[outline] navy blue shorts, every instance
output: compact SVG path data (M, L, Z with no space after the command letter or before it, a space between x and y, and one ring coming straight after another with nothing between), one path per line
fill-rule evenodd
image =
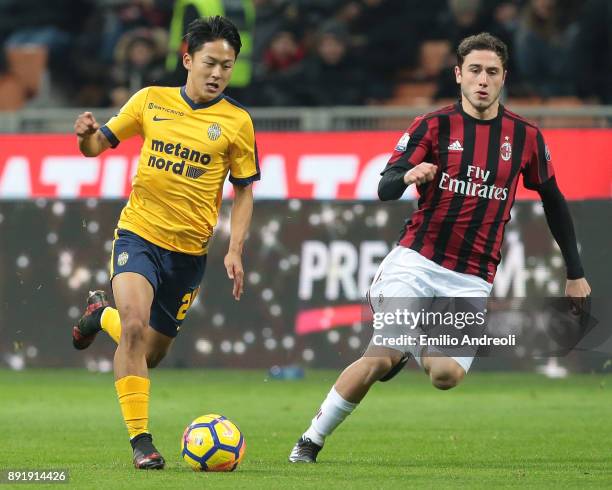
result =
M111 259L111 281L118 274L125 272L137 273L145 277L152 285L154 292L154 299L151 307L150 326L160 333L170 337L176 337L188 309L196 298L205 269L207 255L196 256L167 250L152 243L132 232L120 229L116 232Z

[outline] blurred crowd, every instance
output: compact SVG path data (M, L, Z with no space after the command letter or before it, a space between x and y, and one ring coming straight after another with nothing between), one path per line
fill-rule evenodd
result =
M28 104L37 107L79 106L96 107L119 107L138 89L148 85L183 85L186 76L180 60L184 47L181 39L190 20L202 15L224 14L235 22L243 36L244 50L228 93L249 106L320 106L428 103L457 97L458 91L452 70L456 45L465 36L485 30L507 42L511 54L505 95L509 97L538 100L569 96L586 103L612 103L612 0L320 0L45 0L0 0L0 107L11 111Z

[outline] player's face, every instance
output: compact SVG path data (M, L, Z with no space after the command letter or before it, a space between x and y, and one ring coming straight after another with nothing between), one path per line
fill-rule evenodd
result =
M236 59L234 48L224 38L205 43L192 56L188 53L183 54L183 63L188 72L187 82L188 92L196 102L207 102L220 95L225 89L230 80Z
M504 84L506 73L504 69L500 58L495 52L488 50L473 50L464 59L463 65L455 68L456 82L460 84L463 102L467 102L472 109L478 113L483 114L489 109L497 109L500 94Z

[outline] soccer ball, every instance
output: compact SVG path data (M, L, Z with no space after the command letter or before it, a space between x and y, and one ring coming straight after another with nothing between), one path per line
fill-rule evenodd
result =
M225 417L217 414L209 414L197 418L185 429L181 441L181 454L184 460L191 466L194 471L211 471L222 472L235 470L242 459L246 448L244 437L236 425Z

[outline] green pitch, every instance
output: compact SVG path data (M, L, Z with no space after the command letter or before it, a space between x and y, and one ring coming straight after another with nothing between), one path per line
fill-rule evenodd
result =
M0 371L0 469L40 469L63 468L70 470L70 484L59 488L159 489L216 488L345 488L386 488L421 487L430 488L563 487L610 487L612 482L612 382L609 375L576 375L564 380L551 380L532 374L471 373L458 389L442 392L433 389L422 374L407 370L390 383L377 385L363 403L329 440L316 465L291 465L286 462L290 449L314 413L338 373L327 371L308 372L303 381L269 381L265 373L253 371L158 370L152 372L151 427L157 446L168 461L165 471L135 471L131 465L131 452L116 399L111 375L71 370ZM247 439L246 459L236 472L224 474L193 473L179 458L179 440L185 426L198 415L218 411L236 422ZM20 485L14 488L40 488L40 485Z

